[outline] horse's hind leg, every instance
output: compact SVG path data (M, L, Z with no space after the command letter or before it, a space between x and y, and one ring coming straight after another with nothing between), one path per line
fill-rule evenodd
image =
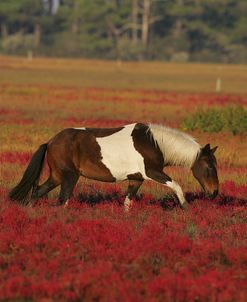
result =
M36 200L45 196L46 197L49 191L50 191L56 187L60 184L59 181L55 181L51 176L40 186L36 186L33 190L31 197L31 199Z
M68 201L71 197L75 186L78 180L79 176L76 172L68 171L67 171L63 173L63 174L60 193L59 195L58 204L61 205L65 204L66 206L68 203Z
M133 199L136 195L138 190L143 182L143 180L129 180L129 183L126 197L124 203L124 205L125 211L129 211L133 203L132 197Z

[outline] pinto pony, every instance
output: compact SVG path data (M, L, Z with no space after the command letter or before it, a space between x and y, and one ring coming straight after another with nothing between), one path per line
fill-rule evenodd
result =
M211 149L209 143L203 148L190 136L182 132L167 127L149 124L136 123L117 128L69 128L60 132L46 143L41 145L34 154L19 184L9 192L9 198L23 204L28 204L27 196L32 189L31 200L37 200L59 185L61 186L58 204L67 204L72 194L79 177L83 176L90 179L107 182L114 182L128 180L129 184L124 204L127 211L130 207L133 199L144 180L152 180L171 188L176 194L183 209L188 205L181 188L178 183L171 179L163 170L166 166L186 166L191 168L193 174L204 190L214 198L218 193L219 184L216 167L216 160L214 153L217 147ZM38 183L46 155L50 171L48 179L40 186Z

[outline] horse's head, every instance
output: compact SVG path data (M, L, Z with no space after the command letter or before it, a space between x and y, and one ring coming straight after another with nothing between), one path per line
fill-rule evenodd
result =
M209 144L208 144L202 148L193 166L192 167L192 171L194 176L198 181L201 185L205 192L206 192L212 197L210 198L214 198L217 196L219 188L219 183L217 173L217 163L214 154L217 148L217 147L211 149Z

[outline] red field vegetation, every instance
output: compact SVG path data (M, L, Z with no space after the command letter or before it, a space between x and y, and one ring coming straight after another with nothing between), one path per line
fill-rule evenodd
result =
M246 134L233 135L227 132L215 133L203 133L198 130L191 133L202 145L210 142L213 146L218 145L217 155L220 186L220 195L214 200L207 199L190 172L182 168L170 168L166 171L181 185L190 204L188 211L181 210L171 191L158 184L147 182L142 187L132 210L126 214L123 209L124 194L127 184L107 184L81 179L67 208L53 206L57 197L57 191L51 192L48 199L41 200L33 207L22 207L10 201L7 196L10 189L19 181L32 154L40 144L48 140L60 130L66 127L113 127L136 121L161 123L180 128L183 120L199 108L219 107L227 105L238 105L247 106L246 94L227 93L223 94L192 92L177 92L156 90L151 86L140 89L132 88L97 88L97 81L93 87L71 87L59 84L33 84L31 72L24 83L0 82L0 115L1 137L0 163L1 167L0 190L0 301L143 301L231 301L242 302L247 301L247 145ZM45 166L43 179L49 171Z
M48 298L59 301L78 301L82 299L89 301L192 301L246 301L246 267L247 263L246 242L246 200L231 199L222 197L213 202L202 198L193 200L189 211L185 212L177 208L168 210L158 201L151 202L149 197L144 196L136 204L130 213L126 214L121 206L121 198L115 201L102 200L92 207L89 203L80 203L75 199L67 209L48 206L48 200L33 208L21 208L6 201L1 207L0 260L1 274L0 296L6 299L18 299L22 300Z

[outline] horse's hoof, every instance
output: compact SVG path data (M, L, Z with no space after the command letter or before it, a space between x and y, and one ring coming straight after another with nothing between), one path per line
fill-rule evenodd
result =
M188 210L189 208L189 203L188 202L184 202L181 206L182 209L184 210Z
M133 201L131 200L127 197L126 198L124 202L124 210L125 212L129 212L133 205Z
M130 211L131 207L125 206L124 207L124 212L127 213Z

